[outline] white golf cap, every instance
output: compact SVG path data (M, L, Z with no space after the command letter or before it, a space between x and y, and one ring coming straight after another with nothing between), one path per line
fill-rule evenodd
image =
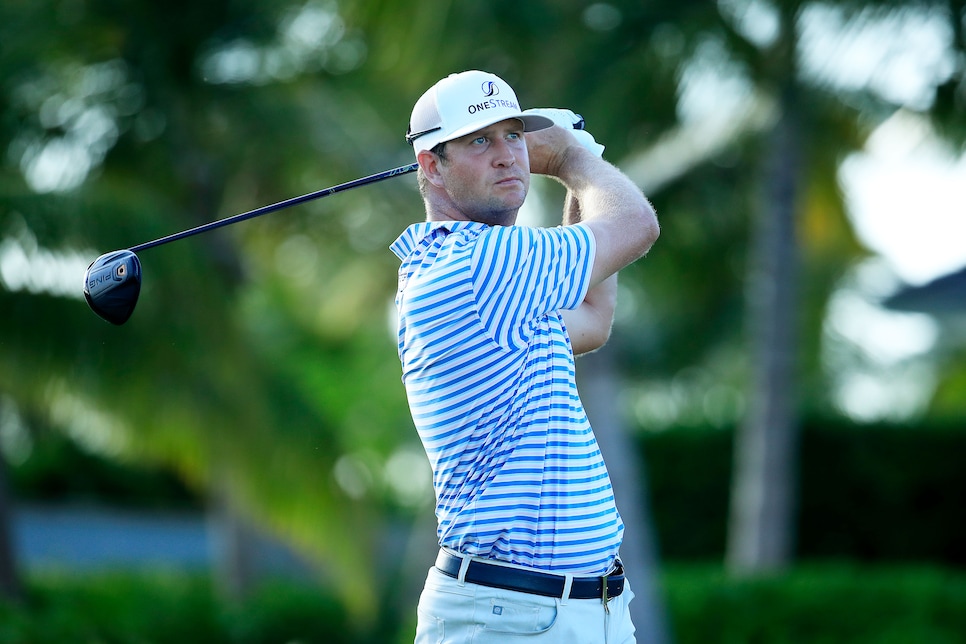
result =
M515 118L523 122L525 132L540 130L555 125L552 120L540 115L523 113L513 89L504 81L494 74L473 70L450 75L438 82L421 96L414 106L406 138L413 146L416 154L424 150L430 150L439 143L455 139L506 119Z

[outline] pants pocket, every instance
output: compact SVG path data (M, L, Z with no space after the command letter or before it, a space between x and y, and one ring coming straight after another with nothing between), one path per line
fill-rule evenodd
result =
M453 579L431 568L417 607L417 626L415 644L469 643L476 644L506 644L510 642L527 641L532 637L547 633L558 620L557 599L542 597L472 585L461 586Z
M557 616L557 608L554 599L547 602L535 602L521 601L509 598L492 597L487 601L478 601L476 619L481 624L483 632L495 635L533 635L546 632L555 624Z

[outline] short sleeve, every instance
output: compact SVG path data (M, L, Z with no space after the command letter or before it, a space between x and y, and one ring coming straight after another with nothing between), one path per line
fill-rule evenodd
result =
M539 320L553 311L576 308L583 300L589 287L596 247L592 230L585 224L550 228L535 228L515 226L490 228L477 242L474 253L471 278L482 323L500 346L517 347L525 345Z

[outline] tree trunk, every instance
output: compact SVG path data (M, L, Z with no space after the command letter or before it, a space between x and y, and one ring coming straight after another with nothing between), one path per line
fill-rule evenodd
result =
M578 358L577 374L581 399L591 421L608 469L625 528L621 554L635 598L630 605L631 616L636 628L638 641L650 644L666 644L671 641L665 608L656 579L659 565L656 544L652 527L643 459L637 458L638 450L623 427L619 404L619 381L614 363L615 346L613 342L598 351Z
M727 553L728 569L740 574L781 570L792 558L797 491L797 418L795 390L798 255L795 228L796 198L800 156L799 125L792 94L787 90L781 100L781 117L770 137L763 176L767 194L754 233L753 255L747 286L748 328L752 359L751 388L747 413L736 434Z
M16 558L12 536L12 501L7 482L7 466L5 458L0 452L0 596L7 601L18 602L22 599L22 589L16 563Z
M212 536L212 556L213 574L216 588L222 598L229 602L240 602L250 596L256 584L256 563L257 545L252 527L239 513L233 502L229 478L219 470L210 489L209 526Z

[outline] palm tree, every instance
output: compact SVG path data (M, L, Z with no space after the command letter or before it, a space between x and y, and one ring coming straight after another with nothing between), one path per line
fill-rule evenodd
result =
M800 67L802 21L813 3L787 2L772 6L776 33L769 43L756 47L737 29L741 16L726 22L730 52L751 71L757 88L774 97L778 116L764 139L759 173L763 197L755 220L747 289L747 336L752 360L748 407L736 437L727 558L730 569L740 574L782 570L793 558L797 488L797 441L802 392L807 380L818 339L801 333L808 328L813 335L818 326L802 324L804 279L810 292L828 293L834 273L802 262L815 257L814 239L803 238L801 231L817 229L810 221L816 216L815 185L834 185L837 160L847 152L858 148L868 130L862 125L897 109L866 87L858 98L809 82ZM854 19L859 24L893 12L924 10L944 3L897 2L883 8L880 3L840 2L841 16ZM954 47L963 55L962 3L946 3L955 38ZM748 10L749 6L731 2L726 7ZM852 253L845 253L835 262L839 267ZM962 84L964 70L959 68L957 83ZM933 108L941 114L941 100Z

